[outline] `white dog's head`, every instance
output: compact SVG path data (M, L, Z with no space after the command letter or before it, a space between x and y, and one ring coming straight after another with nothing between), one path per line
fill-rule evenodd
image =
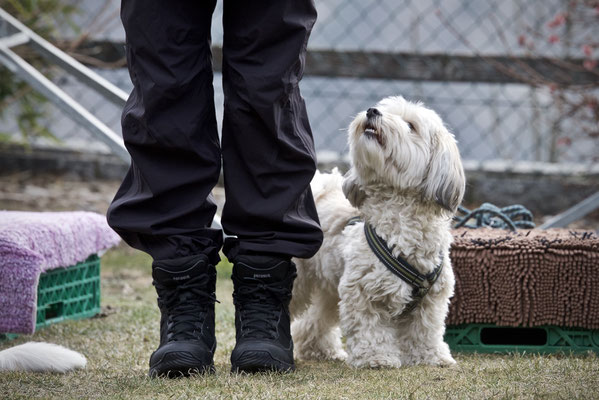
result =
M365 187L371 184L385 184L401 190L412 189L420 191L424 199L433 200L446 209L455 212L462 200L465 189L465 177L458 148L454 136L447 130L439 116L432 110L425 108L422 104L410 102L399 96L382 99L376 106L358 114L349 127L349 142L353 165L361 184Z

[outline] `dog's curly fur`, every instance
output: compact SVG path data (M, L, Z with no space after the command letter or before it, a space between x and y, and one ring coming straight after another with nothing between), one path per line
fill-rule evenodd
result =
M291 306L296 357L300 359L329 359L346 360L353 367L399 367L403 365L425 364L447 366L455 363L443 338L445 329L444 322L454 287L454 277L449 258L451 220L464 195L465 177L454 135L448 132L439 116L419 103L412 103L400 97L390 97L379 102L374 109L358 114L349 127L349 141L352 166L345 179L336 171L331 174L317 174L311 184L324 234L324 242L318 253L311 259L295 259L298 270ZM400 254L424 275L443 262L443 269L438 279L418 306L409 314L401 315L412 298L412 287L391 273L368 247L363 230L363 223L347 225L349 219L358 215L371 224L396 255ZM346 354L341 343L341 333L346 337Z

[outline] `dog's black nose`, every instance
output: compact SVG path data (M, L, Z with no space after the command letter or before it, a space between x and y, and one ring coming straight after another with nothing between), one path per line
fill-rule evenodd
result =
M380 116L382 115L380 111L378 109L374 108L369 108L366 113L367 117L367 118L371 118L375 117Z

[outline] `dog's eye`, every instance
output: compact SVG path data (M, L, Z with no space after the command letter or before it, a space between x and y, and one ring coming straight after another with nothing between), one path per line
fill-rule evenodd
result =
M415 126L410 122L407 122L410 129L412 131L416 132Z

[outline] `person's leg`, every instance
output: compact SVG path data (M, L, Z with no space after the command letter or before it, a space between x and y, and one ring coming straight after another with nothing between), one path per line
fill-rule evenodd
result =
M315 5L309 0L254 1L250 6L238 0L224 0L223 84L225 99L223 130L223 154L226 201L221 220L226 233L236 236L226 239L224 251L233 264L234 299L236 308L236 346L231 355L232 371L294 370L293 345L290 333L288 308L295 271L291 257L311 257L322 243L322 234L309 184L316 169L314 146L305 106L298 87L302 75L307 41L316 17Z
M226 240L224 252L232 259L239 253L272 253L305 258L311 257L321 245L322 234L309 184L316 170L314 145L305 105L298 86L303 73L307 41L317 15L312 0L253 1L251 7L239 0L224 0L223 88L225 97L222 146L226 200L222 217L222 223L226 233L237 236Z
M108 211L108 222L129 245L149 253L154 259L170 259L199 253L216 254L222 245L222 231L210 228L216 208L210 194L219 177L221 165L221 154L215 114L212 82L213 78L210 45L211 17L216 0L197 2L168 2L133 0L122 0L121 16L126 33L128 65L134 88L123 110L122 123L124 140L131 157L131 166Z
M131 156L131 166L108 211L108 222L127 243L150 254L154 258L152 274L158 295L158 304L162 315L160 346L150 359L150 376L210 369L216 344L214 336L214 288L216 276L214 265L219 261L218 252L222 243L222 231L209 228L217 208L209 196L220 174L220 151L214 107L210 45L210 27L215 1L189 2L172 2L133 0L122 0L121 17L126 32L128 64L134 88L123 111L122 120L124 141Z

